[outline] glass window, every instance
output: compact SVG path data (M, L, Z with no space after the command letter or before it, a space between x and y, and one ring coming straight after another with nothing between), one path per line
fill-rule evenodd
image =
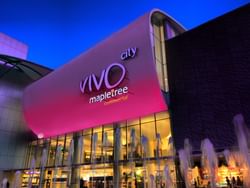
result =
M156 69L158 77L159 82L160 84L160 88L163 89L164 89L164 84L163 77L162 66L157 60L156 65Z
M126 121L121 121L123 122L119 122L120 127L124 127L128 124L127 123ZM138 121L137 123L139 123L139 118ZM135 124L136 124L136 123L135 122Z
M113 129L113 124L105 124L104 126L103 124L104 130L105 131Z
M136 126L129 126L128 129L128 134L127 132L128 140L128 157L129 159L134 158L140 158L141 156L140 138L141 137L140 132L140 126L138 125L134 125Z
M164 39L165 41L164 30L163 25L157 26L159 25L153 25L154 33L154 48L156 64L156 68L157 74L161 89L165 91L168 91L168 87L167 72L166 59L165 48L165 44Z
M34 159L35 160L37 156L36 155L37 145L37 141L33 141L31 144L30 148L31 152L30 150L30 156L29 167L36 165L35 166L38 164L34 163L36 164L33 163L32 165L32 160Z
M145 123L141 124L141 135L142 133L141 139L143 154L143 156L148 157L154 157L154 149L155 134L156 136L155 129L155 121L147 123Z
M103 128L104 127L101 126L93 128L93 133L102 132Z
M168 80L167 71L167 67L165 63L163 66L164 82L165 86L165 90L166 92L169 91Z
M39 145L43 145L44 143L44 139L38 139L37 142Z
M82 136L83 134L83 130L78 132L77 133L78 136Z
M176 33L172 26L167 22L165 22L165 29L164 27L166 39L170 39L176 36Z
M36 167L40 167L41 163L41 159L44 147L44 145L42 144L38 144L36 147L35 151L36 150L35 156L36 154Z
M31 164L32 158L34 158L35 146L31 144L33 143L30 143L28 149L26 158L26 162L24 163L26 163L26 167L29 168L30 168Z
M91 158L91 134L87 135L84 135L83 138L83 162L85 163L89 163Z
M92 162L101 162L102 160L102 131L99 131L103 129L102 128L98 128L95 130L99 132L94 132L92 138Z
M127 126L139 124L139 118L134 118L136 119L131 119L127 121L127 125L129 125Z
M113 187L113 168L112 164L110 164L107 166L106 166L102 164L96 164L95 167L94 174L92 168L94 166L90 165L85 165L80 168L79 176L84 179L83 183L84 187L90 187L88 188L95 187L99 187L99 186L101 184L99 183L104 181L104 178L106 178L105 183L106 183L106 187L109 188ZM100 187L104 187L103 184Z
M146 116L145 116L141 118L141 123L143 123L155 121L154 114Z
M120 152L121 150L120 156L120 160L126 160L127 158L127 128L125 127L123 127L120 129L121 131L120 135L121 134L120 140L121 138L120 142L121 144L121 148Z
M155 114L156 118L156 120L164 119L169 118L169 113L166 111L162 112L160 112Z
M73 135L71 134L67 134L65 144L65 146L63 150L63 164L65 165L69 165L70 155L69 155L72 151L72 149L71 149L73 142L72 144ZM64 140L61 136L60 142L58 142L58 146L62 144L64 144Z
M104 162L113 161L113 148L114 150L113 143L114 139L113 138L114 135L113 130L114 129L107 131L106 130L103 134L103 145L102 143L103 149L103 160Z
M48 160L48 166L54 166L56 151L57 142L57 138L52 138L50 141L49 153Z
M160 153L162 156L167 156L172 155L173 144L172 143L172 139L170 125L170 119L165 119L157 121L156 122L157 128L157 132L160 136L161 140L161 144Z
M88 129L83 130L83 135L88 135L92 134L92 128Z
M84 142L82 134L81 136L80 134L77 138L78 152L77 160L76 163L81 163L79 164L83 163L83 153L84 155L83 151L84 152L83 148L84 146Z

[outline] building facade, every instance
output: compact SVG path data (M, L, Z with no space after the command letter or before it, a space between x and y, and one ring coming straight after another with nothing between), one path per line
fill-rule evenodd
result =
M165 41L183 32L183 28L172 19L159 11L154 11L142 17L85 54L81 55L63 67L51 73L26 87L23 96L23 111L28 127L39 137L29 144L22 170L22 177L19 181L23 187L30 186L59 187L64 186L79 187L80 182L89 187L123 187L148 186L155 183L159 186L164 183L164 166L169 165L169 174L175 179L174 151L171 128L170 118L167 105L168 87L166 64ZM85 111L90 117L86 116L82 118L77 112L82 110L73 103L75 110L66 102L64 94L71 95L65 91L69 86L65 88L61 84L66 82L73 70L81 70L89 66L88 61L96 62L95 67L89 67L86 73L82 72L77 83L77 97L84 101L83 110L87 109L93 116ZM104 87L98 88L101 78L105 78L105 85L115 86L106 91ZM94 85L89 84L85 87L83 78L90 74L95 71L90 80L88 76L86 82L95 81ZM115 87L123 73L124 69L124 79ZM102 101L103 91L107 92L104 97L111 98ZM99 117L104 111L109 111L109 114ZM60 106L63 99L68 106ZM119 59L114 56L116 47ZM88 94L94 86L93 94ZM82 99L82 95L87 98L86 102ZM93 77L98 74L102 72L100 77ZM141 69L143 65L145 69L143 73ZM47 95L41 94L43 89ZM112 67L108 66L113 62ZM74 83L69 79L70 84ZM75 101L69 98L66 100ZM51 109L57 105L56 109ZM69 114L71 109L73 114ZM134 111L129 109L133 107ZM47 113L49 109L53 110ZM96 108L99 104L100 108Z
M245 6L202 25L187 32L176 38L169 40L166 44L167 48L168 70L171 100L171 109L173 113L173 128L175 144L177 149L183 147L183 138L190 138L193 143L194 150L200 151L200 144L201 140L207 137L211 139L216 149L221 150L237 146L237 141L233 121L233 117L237 114L241 113L244 117L247 125L250 123L249 110L250 105L249 100L249 91L248 89L250 85L248 72L250 67L249 59L250 45L249 33L250 29L249 20L249 5Z
M0 56L1 60L6 60L12 68L10 73L5 71L4 77L0 81L7 84L11 89L16 88L9 83L14 80L23 86L19 89L18 105L19 111L24 117L17 117L18 121L22 120L26 138L30 137L31 141L25 142L23 152L19 159L23 162L17 166L0 167L4 172L2 176L7 176L13 183L17 183L23 187L77 187L81 186L86 187L125 188L144 187L185 187L179 166L180 162L177 152L183 147L185 138L189 138L193 146L193 153L194 162L188 171L188 183L193 185L199 182L200 186L207 186L210 182L210 176L205 169L201 167L201 141L208 137L214 144L219 164L216 177L217 186L227 186L225 177L229 175L242 178L242 168L226 165L225 158L221 151L225 149L234 149L237 145L232 119L235 114L242 113L249 123L249 100L249 65L249 4L239 9L189 31L185 31L182 26L161 11L155 10L143 16L85 53L81 54L67 64L57 70L53 71L46 68L18 58L14 61L8 56ZM23 85L15 80L12 75L20 74L27 79ZM12 102L7 106L2 106L4 110L12 106ZM0 70L6 70L6 63ZM4 94L9 90L1 89ZM10 120L14 115L9 113ZM21 171L15 174L16 170ZM11 164L13 160L9 159Z
M1 121L0 125L1 133L0 131L1 145L0 162L0 166L1 170L3 169L16 168L20 168L22 164L18 164L18 161L23 158L25 154L25 150L22 145L18 140L18 131L23 132L28 127L24 124L21 108L21 100L22 96L21 92L25 86L31 82L25 81L25 79L18 71L16 76L13 71L5 78L5 74L12 66L0 60L0 64L1 68L0 75L1 80L0 81L0 106L1 112L0 121ZM4 34L0 33L0 54L13 55L22 58L26 58L28 49L26 45L11 38ZM14 77L20 77L20 84L18 84ZM18 150L19 152L15 152Z
M6 175L11 181L13 177L13 173L7 171L15 169L24 169L24 160L27 154L29 144L35 137L29 128L28 128L23 116L22 103L23 92L25 87L48 73L51 70L24 60L27 56L28 50L28 46L4 34L0 33L0 146L1 150L0 155L0 177L1 181Z

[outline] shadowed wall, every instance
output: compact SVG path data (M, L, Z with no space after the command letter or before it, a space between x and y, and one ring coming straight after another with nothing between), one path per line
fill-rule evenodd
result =
M32 82L32 80L22 72L17 70L13 70L0 78L0 151L0 170L4 170L15 169L23 168L26 149L28 145L28 141L33 137L26 125L24 121L22 110L21 102L23 90L25 86ZM0 65L0 72L4 72L6 68Z
M234 115L241 112L244 116L248 125L250 126L250 28L250 4L247 5L198 27L172 39L166 42L167 50L170 97L171 102L170 107L172 112L173 130L174 139L177 149L183 148L183 142L185 138L190 138L195 150L200 150L200 141L207 137L211 139L217 149L231 147L237 144L232 121Z

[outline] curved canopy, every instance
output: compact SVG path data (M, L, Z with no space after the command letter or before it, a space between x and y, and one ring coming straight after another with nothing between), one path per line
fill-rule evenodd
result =
M0 78L2 77L9 72L14 69L19 69L17 70L21 71L31 78L33 80L37 80L51 72L53 70L46 67L41 66L29 61L19 58L7 55L1 54L0 55L0 64L6 66L6 69L2 70L0 70Z

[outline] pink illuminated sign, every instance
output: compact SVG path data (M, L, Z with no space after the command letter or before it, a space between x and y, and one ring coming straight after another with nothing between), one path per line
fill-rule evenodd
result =
M150 15L145 15L122 30L113 35L93 48L77 57L70 62L27 87L24 92L23 105L25 118L30 128L38 135L42 135L46 137L77 131L109 123L117 122L165 110L168 109L162 96L157 76L150 36Z

